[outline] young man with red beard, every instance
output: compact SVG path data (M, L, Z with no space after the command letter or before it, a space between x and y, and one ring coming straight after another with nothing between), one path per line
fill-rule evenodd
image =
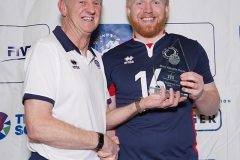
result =
M193 106L197 109L199 113L206 115L212 115L218 112L220 100L219 95L209 68L209 61L206 53L202 47L198 42L176 34L169 34L165 32L164 27L170 9L168 0L126 0L126 7L127 14L134 31L134 38L112 49L103 55L103 60L108 87L113 84L116 88L116 95L111 97L112 101L111 105L116 107L107 114L107 129L112 129L116 128L116 134L119 138L120 144L119 160L198 160L198 153L196 147L196 132L194 127L193 114ZM161 90L161 94L148 94L148 88L154 84L158 84L160 77L156 76L153 70L154 66L163 57L163 51L172 45L176 40L180 41L185 53L187 63L190 71L185 72L180 75L180 83L182 87L179 91L173 91L172 87L166 95L166 90L162 85ZM189 97L184 97L180 96L180 91L187 93Z

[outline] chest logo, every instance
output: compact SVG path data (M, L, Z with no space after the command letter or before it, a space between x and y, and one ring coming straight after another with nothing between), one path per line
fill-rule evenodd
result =
M80 69L80 67L78 66L76 61L74 60L69 61L71 62L73 66L72 65L73 69Z
M134 59L135 58L131 56L127 56L127 57L123 59L125 60L124 64L133 64L134 62L133 58Z
M97 69L100 69L100 62L99 64L98 60L94 60L95 65L99 68Z

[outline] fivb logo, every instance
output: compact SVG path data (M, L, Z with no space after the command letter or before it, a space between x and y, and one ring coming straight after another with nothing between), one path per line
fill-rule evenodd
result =
M208 116L199 114L195 109L194 120L196 128L196 131L199 132L208 132L215 131L219 130L222 126L222 113L220 109L219 109L217 114L216 115Z
M34 25L23 26L11 25L0 25L0 31L2 36L0 38L1 42L0 52L3 54L0 54L0 60L1 70L6 73L4 76L0 76L0 83L23 83L23 71L24 61L31 44L37 39L45 35L51 34L50 33L50 28L45 24L36 24Z
M0 140L1 140L7 136L10 130L11 126L11 122L8 118L8 115L4 113L0 112Z
M20 45L24 42L24 44L32 44L34 40L45 35L50 34L50 29L48 25L44 24L37 24L33 25L24 26L8 25L0 25L0 31L3 30L4 30L2 35L2 40L4 40L3 46L5 44L7 44L7 51L8 49L7 56L10 57L11 57L11 59L7 59L3 57L1 58L1 62L15 60L19 60L24 59L28 50L31 46L29 45L24 46ZM15 45L9 45L9 43L13 44Z
M31 46L15 47L17 46L8 46L8 57L20 57L22 56L25 57L28 50ZM15 58L13 59L8 59L11 60L20 60L25 58ZM20 54L21 52L21 55Z

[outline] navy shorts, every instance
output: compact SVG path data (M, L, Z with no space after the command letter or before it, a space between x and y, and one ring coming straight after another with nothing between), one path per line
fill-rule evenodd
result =
M47 159L43 157L36 152L31 152L31 158L30 156L29 160L47 160Z

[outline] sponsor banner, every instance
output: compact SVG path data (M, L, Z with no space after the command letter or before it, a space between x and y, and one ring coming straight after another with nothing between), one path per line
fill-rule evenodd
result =
M28 158L30 154L29 150L28 150L26 142L27 142L27 133L24 115L24 108L21 102L22 98L22 84L14 83L10 83L8 84L0 84L0 93L1 97L0 104L0 148L1 160L18 160L22 159L24 160Z
M222 111L219 109L218 113L215 115L209 116L203 115L198 113L196 109L195 111L194 118L195 125L196 127L196 131L199 132L211 132L220 130L222 126Z
M240 97L240 76L239 72L240 64L240 26L239 11L240 1L233 0L225 1L219 1L215 0L205 3L199 0L194 1L184 0L180 1L172 0L170 3L170 13L166 27L166 32L181 34L192 39L199 41L206 51L210 61L210 67L220 94L221 100L220 107L217 114L212 116L201 115L195 111L194 118L197 134L197 146L199 153L199 159L204 160L210 159L221 160L236 160L240 159L240 120L239 122L240 109L238 106L238 97ZM23 71L23 63L28 50L35 39L47 34L51 34L56 25L60 25L61 20L57 5L58 0L28 0L24 1L18 0L12 1L5 1L0 4L1 9L0 22L0 38L1 42L0 47L0 150L1 160L23 160L28 159L30 153L26 146L27 134L24 116L24 110L21 101L22 95ZM110 49L132 38L132 31L131 27L128 23L125 6L125 1L103 0L103 10L101 24L92 35L91 42L91 46L103 54Z
M1 37L0 38L2 43L0 45L0 53L1 51L0 58L0 73L4 74L4 75L0 76L0 83L19 83L23 82L23 66L26 54L31 45L36 39L41 37L44 35L50 34L50 28L45 24L35 24L33 25L24 26L10 25L0 25L0 33L2 33ZM11 67L14 66L16 67Z

